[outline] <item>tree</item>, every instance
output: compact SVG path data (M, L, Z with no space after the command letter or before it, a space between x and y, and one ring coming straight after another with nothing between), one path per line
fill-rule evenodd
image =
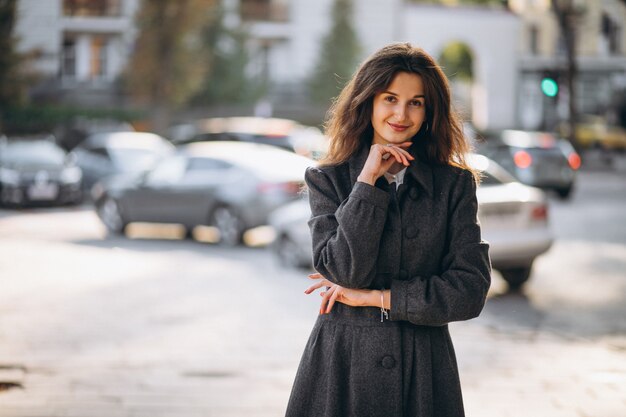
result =
M472 53L468 46L461 42L452 42L444 49L438 62L449 79L458 79L462 81L468 82L473 79L473 75L472 64L473 60Z
M356 33L351 24L352 6L351 0L335 0L332 9L332 21L330 30L321 43L321 52L313 75L309 84L312 99L319 103L327 103L329 99L337 96L356 68L357 61L360 49L359 43Z
M13 33L15 24L17 19L16 13L17 5L17 0L0 0L0 108L6 108L12 106L22 104L25 99L25 83L23 78L20 73L20 69L23 63L23 57L16 50L17 40Z
M201 51L203 47L198 35L199 29L206 20L215 0L179 0L175 1L159 0L143 0L137 16L137 24L139 31L134 52L129 63L127 80L129 89L139 101L152 106L152 129L158 132L163 132L169 124L173 108L181 105L195 92L206 70L207 64Z
M200 34L201 41L205 47L204 51L207 71L199 88L191 100L191 104L202 105L209 105L219 103L250 103L256 101L261 92L261 86L251 81L246 74L246 68L248 61L248 51L246 47L247 34L241 28L229 28L224 25L224 11L221 5L213 8L210 18L205 23Z
M580 18L584 15L585 11L584 6L580 6L580 2L573 0L551 0L551 9L555 16L564 44L566 56L566 69L565 74L568 93L567 97L568 99L569 117L568 122L568 134L570 142L577 147L575 131L577 122L576 89L575 89L578 70L576 58L577 41L576 36L576 29L580 22Z

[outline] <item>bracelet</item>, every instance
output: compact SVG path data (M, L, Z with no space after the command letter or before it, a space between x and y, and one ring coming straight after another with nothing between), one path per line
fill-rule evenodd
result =
M381 297L380 295L381 301L381 322L383 322L385 317L388 321L389 319L388 314L388 310L384 308L384 293L382 289L381 291Z

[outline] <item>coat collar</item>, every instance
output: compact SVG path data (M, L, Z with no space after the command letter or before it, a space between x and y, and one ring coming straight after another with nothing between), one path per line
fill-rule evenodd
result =
M418 151L416 146L411 146L409 149L409 153L416 158L411 162L407 170L407 174L413 177L416 181L431 198L433 195L433 185L432 170L430 165ZM351 184L353 187L366 161L369 154L369 146L361 146L353 156L348 161L350 173Z

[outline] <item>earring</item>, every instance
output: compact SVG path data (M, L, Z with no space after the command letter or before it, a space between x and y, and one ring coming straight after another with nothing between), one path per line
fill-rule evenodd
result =
M425 127L424 132L428 132L429 128L429 125L427 121L426 122L426 129Z

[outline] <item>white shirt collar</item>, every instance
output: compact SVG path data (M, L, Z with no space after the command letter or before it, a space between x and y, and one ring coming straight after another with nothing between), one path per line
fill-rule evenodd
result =
M406 167L400 171L394 175L395 174L390 174L389 172L385 172L384 175L387 180L390 184L394 182L396 183L396 190L403 182L403 181L406 171Z

